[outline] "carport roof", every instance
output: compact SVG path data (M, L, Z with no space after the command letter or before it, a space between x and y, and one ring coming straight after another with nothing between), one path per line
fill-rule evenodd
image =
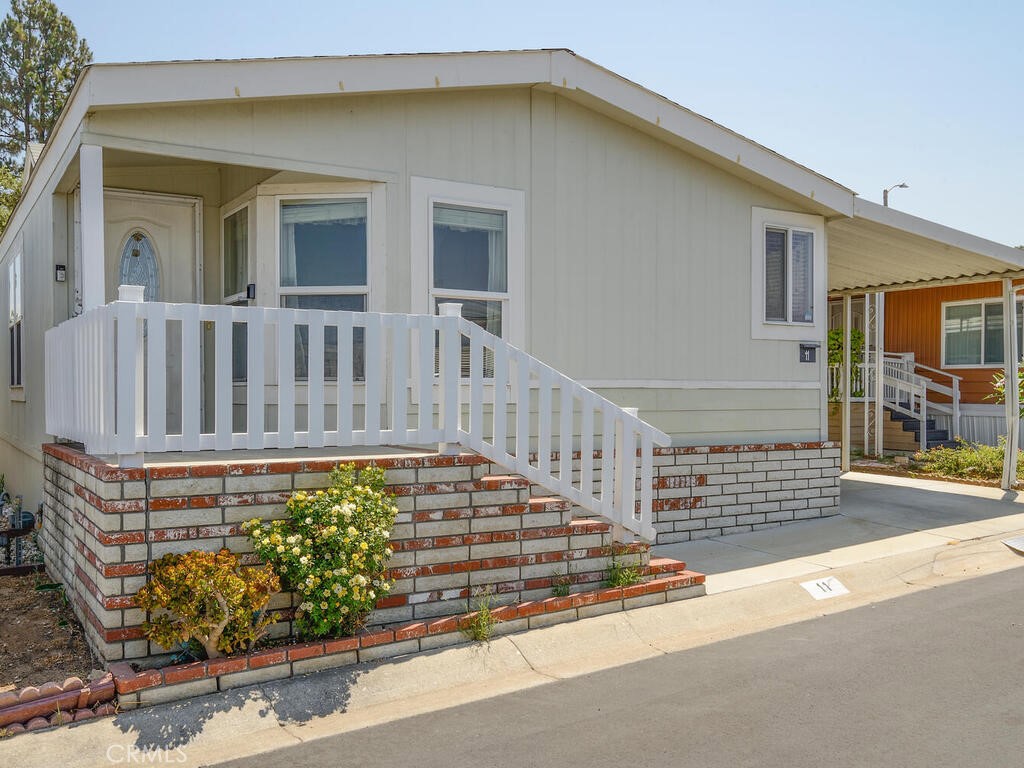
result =
M828 224L829 293L836 294L883 290L900 290L954 283L975 282L1010 277L1024 277L1024 250L1013 248L861 199L855 198L853 217L831 219Z

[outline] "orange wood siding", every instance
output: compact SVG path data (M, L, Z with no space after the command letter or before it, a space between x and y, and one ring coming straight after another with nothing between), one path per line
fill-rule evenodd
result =
M890 353L915 352L915 361L936 368L941 368L941 344L942 306L943 302L1002 297L1001 282L992 282L955 286L951 286L892 292L885 294L885 350ZM992 392L991 383L993 375L1002 367L958 368L942 369L962 377L961 397L963 403L993 403L984 397ZM939 376L938 383L946 385L949 381Z

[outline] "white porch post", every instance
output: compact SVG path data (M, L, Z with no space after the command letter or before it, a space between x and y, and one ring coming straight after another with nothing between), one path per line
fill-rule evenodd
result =
M875 406L875 448L874 452L876 456L882 456L884 449L884 427L885 423L884 402L884 318L885 296L884 292L876 292L875 297Z
M852 433L851 426L851 379L852 365L851 342L852 308L852 297L846 293L843 297L843 365L841 370L842 388L842 422L841 445L841 472L847 472L850 468L850 445Z
M87 311L105 304L104 233L103 158L102 147L94 145L81 145L79 152L79 170L81 219L80 226L81 236L82 310Z
M1018 383L1018 341L1016 335L1016 319L1015 294L1012 279L1003 278L1004 382L1005 404L1007 431L1006 446L1001 487L1006 490L1011 489L1016 481L1020 423L1020 409Z

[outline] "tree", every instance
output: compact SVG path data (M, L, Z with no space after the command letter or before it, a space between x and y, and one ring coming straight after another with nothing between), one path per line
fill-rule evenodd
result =
M18 196L26 146L30 142L45 143L81 70L92 60L92 53L84 39L80 39L74 25L51 0L11 0L11 10L0 25L0 164L7 172L0 172L0 231L4 227Z
M0 233L4 230L16 204L20 196L21 188L21 177L17 172L5 166L0 163Z

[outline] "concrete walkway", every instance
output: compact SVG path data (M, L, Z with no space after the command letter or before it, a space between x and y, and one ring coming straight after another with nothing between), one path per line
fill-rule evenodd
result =
M470 644L385 662L339 669L120 714L93 722L0 740L0 764L27 768L65 764L89 766L161 761L183 766L209 765L509 693L903 596L1022 566L1024 560L1000 542L1006 535L1024 533L1024 505L995 489L849 473L843 480L842 515L722 539L658 548L661 552L686 559L695 568L711 574L706 597L617 613L501 637L485 645ZM818 602L799 583L824 572L837 577L850 593Z
M841 482L841 500L839 516L801 522L754 532L656 547L651 552L685 561L695 569L708 575L706 584L708 595L786 579L794 579L823 571L960 542L1024 530L1024 495L987 487L853 472L845 474Z

